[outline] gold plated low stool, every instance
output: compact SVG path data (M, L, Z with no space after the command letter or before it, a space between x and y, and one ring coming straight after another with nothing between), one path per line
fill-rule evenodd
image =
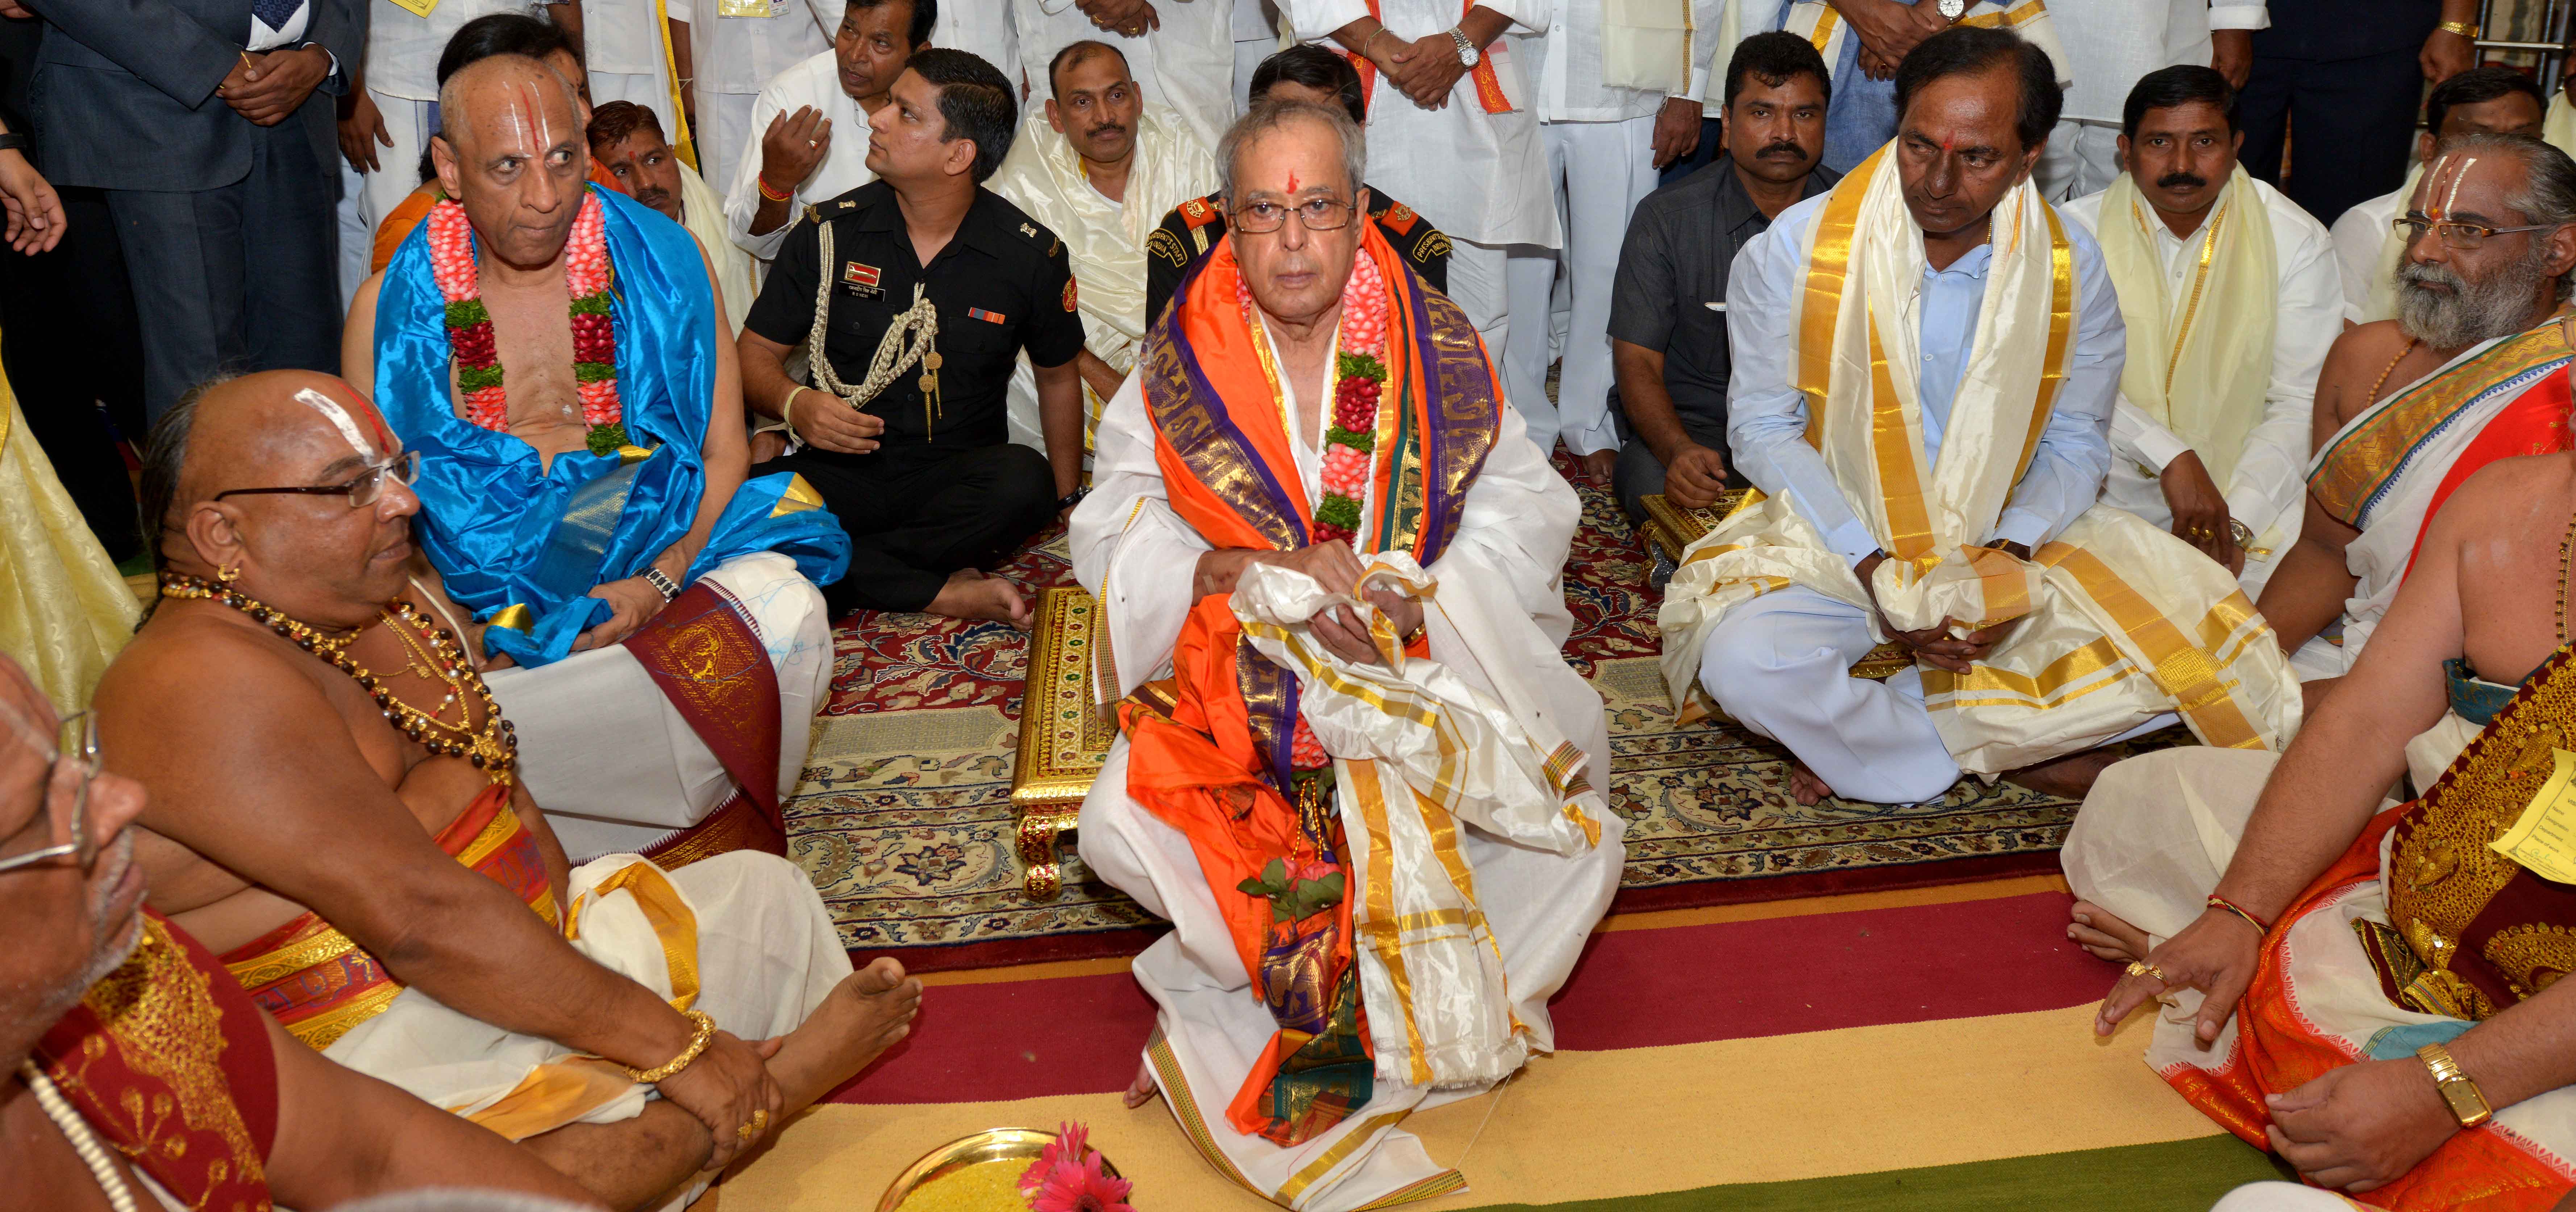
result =
M1057 844L1074 834L1082 801L1104 765L1117 729L1109 709L1095 704L1090 687L1094 655L1106 641L1104 615L1090 594L1077 586L1040 590L1032 628L1012 792L1018 853L1024 868L1024 892L1034 900L1048 900L1060 895L1062 875Z

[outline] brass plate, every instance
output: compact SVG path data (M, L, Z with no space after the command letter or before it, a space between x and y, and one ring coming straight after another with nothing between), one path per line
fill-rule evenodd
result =
M877 1206L877 1212L897 1212L904 1200L929 1181L976 1164L1010 1160L1035 1161L1044 1147L1055 1139L1054 1134L1031 1128L1002 1127L984 1130L934 1148L902 1172L888 1188ZM1103 1171L1118 1178L1118 1170L1103 1157Z

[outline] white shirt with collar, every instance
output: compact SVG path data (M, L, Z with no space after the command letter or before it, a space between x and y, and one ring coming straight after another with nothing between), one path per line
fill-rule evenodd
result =
M841 0L665 0L666 16L690 25L695 89L707 93L748 95L760 93L775 77L819 51L828 50L845 13Z
M981 57L1016 82L1018 71L1018 44L1010 0L942 0L931 36L931 45L966 51Z
M1524 71L1536 82L1532 104L1542 122L1614 122L1657 114L1667 97L1661 92L1605 85L1602 34L1605 0L1549 0L1544 14L1548 25L1543 32L1514 38L1514 53L1525 57ZM1683 95L1695 99L1707 94L1724 0L1690 0L1695 45L1690 83Z
M749 229L761 202L759 179L762 157L756 145L740 158L725 197L727 228L734 243L767 263L809 204L824 202L876 179L864 164L869 134L867 113L841 89L835 53L828 49L780 72L754 103L750 130L765 131L773 116L810 106L831 122L830 139L824 158L796 189L787 220L771 232L754 236Z
M387 97L418 102L437 101L436 65L449 40L460 27L478 17L498 13L525 14L528 5L510 0L441 0L426 18L388 0L369 0L364 79L366 89ZM398 177L409 178L412 164L383 166Z
M2326 355L2342 328L2344 304L2341 279L2326 229L2294 202L2268 184L2248 179L2264 203L2273 236L2277 288L2272 364L2263 417L2248 434L2230 484L2220 486L2231 516L2260 536L2279 526L2294 536L2303 511L2314 391ZM2190 447L2185 440L2122 397L2117 403L2111 426L2113 459L2103 500L2163 526L2172 522L2156 474ZM2163 222L2149 224L2168 275L2167 297L2176 310L2190 305L2189 279L2197 268L2198 235L2177 236ZM2104 194L2094 194L2062 205L2060 212L2089 233L2099 232Z
M1528 75L1523 72L1517 39L1507 33L1487 51L1499 50L1495 74L1513 109L1489 115L1479 100L1473 73L1461 74L1443 108L1429 111L1416 104L1380 73L1367 103L1368 181L1407 203L1449 238L1483 245L1530 244L1553 249L1563 244ZM1279 10L1295 38L1343 51L1331 32L1371 13L1368 0L1283 0ZM1379 17L1394 37L1415 40L1455 28L1464 7L1456 0L1379 0ZM1541 30L1548 19L1550 0L1475 0L1527 31Z

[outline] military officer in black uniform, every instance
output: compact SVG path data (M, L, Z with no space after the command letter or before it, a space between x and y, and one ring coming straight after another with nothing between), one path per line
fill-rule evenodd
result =
M783 243L738 341L746 402L764 416L785 418L799 447L751 472L798 471L821 495L852 539L851 571L826 593L835 614L857 606L1029 623L1029 605L1008 582L979 572L1045 526L1072 500L1081 458L1080 382L1073 362L1084 341L1068 257L1055 235L982 185L1007 153L1018 113L1014 93L1000 71L966 51L917 51L870 124L867 165L880 179L808 210ZM1007 441L1005 390L1023 349L1036 369L1048 454ZM805 385L786 377L785 355L810 337L822 350Z
M1189 267L1205 256L1227 232L1226 208L1221 193L1186 202L1167 214L1147 240L1148 324L1159 318ZM1323 105L1340 104L1356 123L1366 124L1358 73L1344 57L1315 44L1298 44L1262 60L1251 79L1250 94L1254 101L1275 94ZM1368 213L1396 253L1434 289L1445 292L1450 240L1411 209L1370 187Z

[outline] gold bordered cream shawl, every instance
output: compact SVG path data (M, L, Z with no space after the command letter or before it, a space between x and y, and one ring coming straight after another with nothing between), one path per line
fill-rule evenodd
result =
M1921 666L1927 705L1954 758L1968 771L1993 775L2097 745L2163 711L2177 711L2204 742L2224 747L2278 749L2298 725L2300 690L2268 628L2223 568L2164 531L2120 510L2094 506L2026 562L1977 544L1990 534L2036 449L2072 355L2077 294L2073 249L2056 214L2025 181L1993 211L1994 254L1972 348L1936 460L1927 466L1915 375L1919 334L1903 309L1926 267L1920 231L1905 206L1885 147L1838 184L1809 227L1807 272L1799 306L1797 376L1811 415L1808 436L1889 558L1873 574L1877 600L1895 625L1912 631L1952 620L1955 631L2020 620L1988 659L1963 676ZM1733 606L1795 583L1866 610L1872 601L1846 563L1786 498L1753 498L1686 551L1659 613L1665 678L1677 705L1689 707L1708 629Z
M2120 386L2128 402L2176 433L2199 454L2215 484L2229 486L2249 432L2262 420L2270 381L2279 292L2274 237L2264 201L2240 165L2192 238L2193 269L2177 300L2167 288L2168 276L2155 231L2163 225L2128 174L2119 175L2105 193L2097 236L2127 329L2127 355Z
M2069 58L2053 28L2053 22L2043 0L1977 0L1955 24L2011 30L2049 54L2061 86L2073 83ZM1788 7L1782 29L1808 39L1817 48L1830 72L1838 64L1845 41L1854 36L1848 22L1825 0L1799 0Z

